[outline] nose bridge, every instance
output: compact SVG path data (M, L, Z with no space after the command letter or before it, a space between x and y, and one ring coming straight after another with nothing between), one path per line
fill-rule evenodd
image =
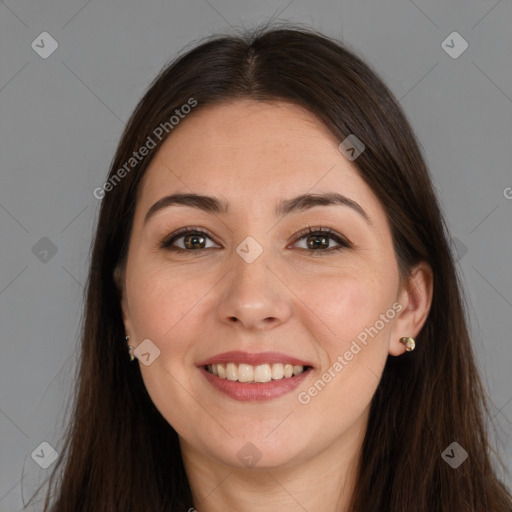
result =
M248 328L259 328L273 326L286 321L290 314L290 304L286 289L277 277L276 270L272 268L272 259L270 249L266 249L252 237L246 237L235 249L232 253L230 278L226 280L218 308L220 319L225 322L234 323L238 322Z

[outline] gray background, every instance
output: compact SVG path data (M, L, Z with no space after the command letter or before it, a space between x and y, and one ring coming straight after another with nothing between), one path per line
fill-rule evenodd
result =
M1 342L0 375L0 511L17 510L53 467L42 469L30 456L44 440L59 451L76 358L83 289L87 271L89 247L99 205L92 189L102 185L125 122L150 81L174 54L202 37L240 26L252 27L272 18L306 24L345 41L375 68L399 98L423 146L450 227L468 300L474 344L483 378L492 399L492 414L498 428L495 446L510 469L512 463L509 421L512 416L511 362L512 300L511 254L512 184L512 4L506 0L468 1L385 0L381 1L342 0L248 1L220 0L162 1L7 0L0 3L0 145L1 157L0 224L2 237L0 279ZM56 51L44 60L30 45L46 30L59 43ZM456 30L470 45L458 58L451 58L441 43ZM446 43L458 50L460 42Z

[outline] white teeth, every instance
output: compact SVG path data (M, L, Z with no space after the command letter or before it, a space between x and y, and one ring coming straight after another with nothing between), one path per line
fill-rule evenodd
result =
M304 370L304 366L278 363L270 364L263 364L254 366L243 363L239 364L233 363L217 364L207 365L207 371L217 376L222 379L226 378L231 381L247 382L254 383L265 383L274 380L280 380L284 378L289 378L301 374Z
M237 376L238 374L238 380L241 382L249 382L253 381L253 367L249 365L245 364L239 364L238 369Z
M227 379L232 381L236 381L238 377L237 366L236 364L232 363L228 363L226 366L226 377Z
M271 372L271 376L273 380L279 380L283 378L284 376L284 368L282 364L273 364L272 367Z
M272 380L271 373L271 369L269 364L262 364L264 365L259 365L255 367L254 374L254 381L257 382L262 382L262 383L271 381Z

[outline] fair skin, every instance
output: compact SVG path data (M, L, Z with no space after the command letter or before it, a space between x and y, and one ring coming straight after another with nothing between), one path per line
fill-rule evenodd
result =
M369 409L388 355L399 356L406 350L398 339L419 334L429 311L432 294L432 271L423 263L414 268L406 285L401 288L389 225L382 205L338 147L340 143L318 119L300 107L284 102L265 103L247 100L200 108L180 123L156 154L140 185L122 288L124 325L133 347L149 338L161 353L149 366L139 363L144 383L154 404L179 435L182 454L194 500L190 505L200 512L232 511L346 511L355 481L356 467L367 426ZM234 350L252 353L277 351L311 363L312 368L298 388L280 397L261 401L240 401L214 388L198 369L197 363L217 354ZM337 192L358 203L369 219L347 205L319 205L277 217L273 209L280 201L304 194L319 194ZM171 205L158 210L144 222L147 211L161 198L174 193L210 195L228 203L229 212L211 213L189 206ZM334 377L306 403L298 401L348 350L365 328L378 325L378 331ZM160 247L160 241L182 227L201 228L209 233L184 254ZM328 227L351 244L337 252L330 249L341 245L335 238L328 238L328 248L314 249L296 234L308 227ZM250 235L264 251L249 264L235 249ZM249 442L249 451L260 459L251 467L236 454ZM183 250L188 236L183 234L172 243ZM389 310L394 318L375 324ZM321 235L309 236L316 243ZM396 315L393 305L401 305Z

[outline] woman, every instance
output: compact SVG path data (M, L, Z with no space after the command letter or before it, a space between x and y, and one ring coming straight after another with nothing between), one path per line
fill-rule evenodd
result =
M198 46L171 64L157 77L137 107L122 136L107 182L93 192L102 202L89 275L83 342L73 417L63 450L62 480L47 501L45 511L168 511L269 510L510 512L512 500L493 465L486 429L487 400L477 372L447 233L421 152L408 122L392 94L368 66L339 43L307 30L263 29L245 37L219 37Z

